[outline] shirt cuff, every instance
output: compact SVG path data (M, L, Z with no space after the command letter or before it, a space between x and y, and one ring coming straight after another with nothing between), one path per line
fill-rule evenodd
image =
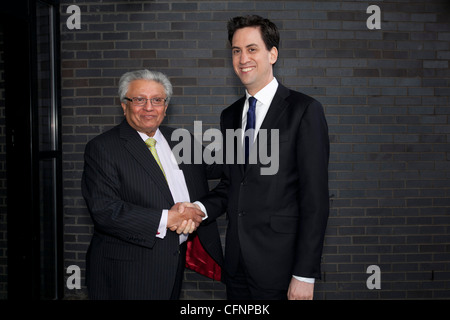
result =
M162 213L162 214L156 237L159 238L164 239L167 233L167 228L168 210L166 209L164 209ZM181 234L179 236L179 243L181 244L186 241L187 241L189 235Z
M197 204L200 208L200 209L205 215L206 216L201 219L204 220L208 218L208 215L206 209L202 203L198 201L195 201L194 204Z
M158 229L158 233L157 231L156 237L163 239L165 238L167 230L168 211L167 209L164 209L162 212L160 223Z
M179 235L179 244L181 244L187 241L188 239L189 234L183 234L183 233Z
M297 276L293 275L294 278L300 281L309 283L314 284L315 282L315 278L309 278Z

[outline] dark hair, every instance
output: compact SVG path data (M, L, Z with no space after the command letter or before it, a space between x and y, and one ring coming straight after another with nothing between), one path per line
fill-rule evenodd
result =
M244 16L235 17L229 20L227 25L228 33L228 38L231 45L233 36L236 30L247 27L260 27L261 35L266 47L269 52L275 46L278 50L280 38L279 33L277 27L274 23L267 19L261 17L257 15L248 15Z

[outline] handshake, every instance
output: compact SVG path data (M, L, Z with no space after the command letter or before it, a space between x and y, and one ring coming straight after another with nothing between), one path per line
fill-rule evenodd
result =
M168 212L167 228L172 231L175 231L179 234L189 234L194 232L198 227L202 221L205 215L197 204L186 202L179 202L174 205Z

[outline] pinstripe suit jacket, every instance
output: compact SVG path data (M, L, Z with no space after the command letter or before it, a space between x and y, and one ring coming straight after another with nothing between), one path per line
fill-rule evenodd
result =
M164 239L155 238L163 209L170 209L174 203L170 190L159 167L139 134L124 120L121 124L94 138L86 145L84 170L82 180L82 191L94 225L94 233L86 256L86 280L90 298L95 299L168 299L173 289L179 258L185 259L185 245L180 246L178 234L169 231ZM205 165L179 164L183 171L191 200L194 201L208 192L207 169ZM199 227L198 232L203 246L218 263L222 264L222 251L216 223ZM173 144L170 139L173 129L160 126L160 130L173 149Z

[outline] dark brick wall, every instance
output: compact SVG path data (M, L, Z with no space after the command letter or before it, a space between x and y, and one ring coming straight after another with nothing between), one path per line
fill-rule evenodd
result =
M123 118L117 95L117 85L120 75L129 70L147 68L165 72L174 84L175 92L166 121L169 125L191 129L195 120L202 121L204 130L218 126L220 112L244 93L232 70L225 21L236 15L255 13L271 19L280 27L282 42L275 73L279 81L292 88L313 96L324 104L330 132L331 152L329 171L332 205L323 256L323 279L316 283L316 299L429 299L450 298L450 127L449 122L450 106L450 7L447 1L259 1L63 1L61 5L62 91L64 183L65 266L76 264L84 270L85 253L91 236L92 226L80 190L84 146L90 139L120 122ZM186 271L183 299L221 299L225 298L223 285ZM69 30L66 26L68 4L78 4L81 10L81 30ZM381 29L368 30L366 8L373 3L381 8ZM366 282L370 275L366 271L369 265L378 265L381 271L381 289L367 289ZM85 287L80 290L66 290L67 297L84 298Z

